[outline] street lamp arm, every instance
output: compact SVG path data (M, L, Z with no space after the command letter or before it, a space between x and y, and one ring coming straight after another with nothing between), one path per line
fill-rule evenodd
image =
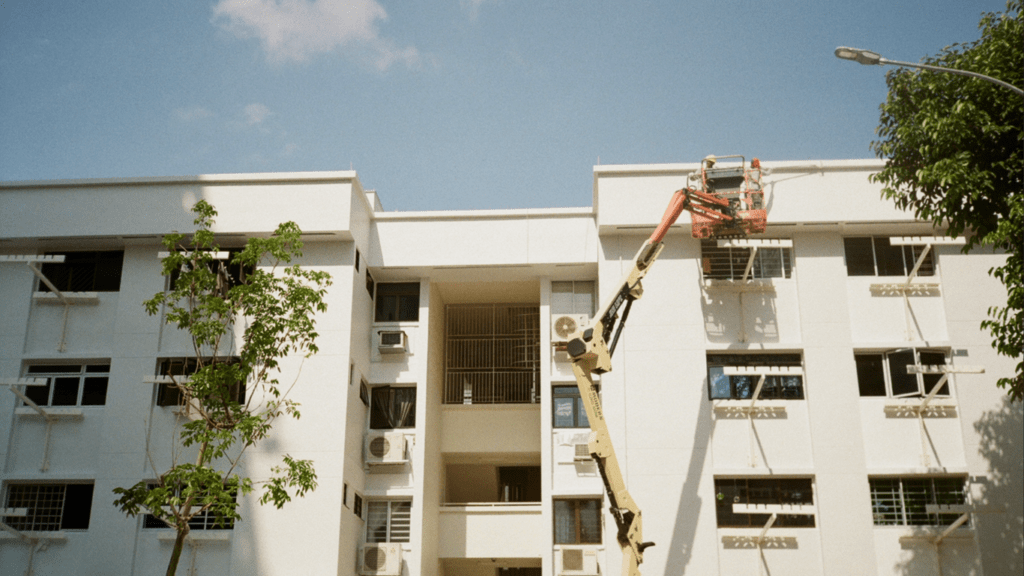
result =
M994 83L1014 91L1018 94L1024 96L1024 90L1006 82L979 73L956 69L899 61L889 60L872 51L846 47L838 47L835 51L835 56L841 59L852 60L865 65L890 65L910 67L932 71L956 74L977 78Z
M1024 96L1024 90L1006 82L989 76L974 72L956 69L939 67L935 66L890 60L884 58L880 58L879 62L880 66L884 64L917 68L931 71L955 74L977 78L991 82L1012 90L1020 95Z

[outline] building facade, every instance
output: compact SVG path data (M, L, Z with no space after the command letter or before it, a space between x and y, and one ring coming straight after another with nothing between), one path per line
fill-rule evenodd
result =
M259 481L284 453L315 461L319 488L279 510L240 496L241 521L228 528L201 517L191 532L178 574L617 575L622 560L601 479L585 448L589 430L563 344L567 330L589 319L618 285L675 190L691 183L698 164L595 167L592 208L388 213L352 172L0 183L0 415L2 479L0 574L163 574L174 532L145 517L127 518L113 506L113 488L153 478L177 456L174 439L185 414L154 378L191 355L189 340L140 304L167 286L158 256L162 234L194 230L190 206L204 198L220 211L215 228L221 247L233 249L291 219L304 231L303 266L331 273L327 312L317 318L319 354L283 362L282 381L292 380L303 418L278 422L270 440L244 454L242 471ZM644 511L645 575L716 574L1001 575L1024 571L1022 405L1007 403L994 381L1013 372L1013 361L996 355L980 325L989 306L1005 302L1005 289L986 272L1006 257L982 249L966 255L938 229L894 208L867 177L881 168L878 161L766 162L767 242L724 242L692 239L688 214L672 228L600 386L603 407L629 489Z

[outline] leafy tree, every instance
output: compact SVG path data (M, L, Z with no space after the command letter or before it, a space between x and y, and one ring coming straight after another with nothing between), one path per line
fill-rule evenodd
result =
M966 235L964 253L976 247L989 247L1007 253L1007 262L988 271L1005 285L1008 292L1007 305L990 307L982 327L989 330L998 353L1018 360L1014 376L997 381L1018 402L1024 394L1024 362L1020 361L1024 344L1024 278L1022 274L1022 247L1024 240L1024 196L1022 192L1024 135L1024 98L1002 86L979 79L952 74L894 68L887 75L888 99L881 107L880 125L876 131L881 140L871 143L876 155L887 160L885 168L873 178L884 185L883 196L894 200L898 207L913 210L917 217L947 226L950 236ZM1005 13L983 13L980 23L981 38L973 42L948 46L937 56L923 59L924 64L976 72L1024 88L1024 23L1021 0L1010 0Z
M180 442L191 461L178 464L177 457L155 483L140 482L131 487L114 489L116 506L129 516L150 513L178 532L165 574L175 575L190 521L203 513L229 526L238 518L236 495L252 493L254 481L237 473L244 451L267 437L275 420L283 415L299 418L298 404L286 397L290 387L284 389L277 378L280 358L294 354L311 355L317 352L314 315L327 310L323 298L331 279L327 273L301 269L297 264L282 267L301 254L300 228L293 222L281 224L271 238L253 238L229 263L242 273L230 279L227 266L214 258L218 249L211 227L217 213L211 205L202 200L193 207L198 229L188 240L184 234L168 234L162 241L171 254L163 259L163 274L174 279L171 291L159 293L143 304L151 316L164 309L166 322L190 333L195 359L194 371L186 376L172 376L172 385L180 394L180 406L189 418L180 428ZM255 483L262 485L261 504L271 502L279 508L291 499L317 487L312 461L295 459L286 454L281 465L273 467L270 479ZM234 356L230 343L237 322L245 326L238 358Z

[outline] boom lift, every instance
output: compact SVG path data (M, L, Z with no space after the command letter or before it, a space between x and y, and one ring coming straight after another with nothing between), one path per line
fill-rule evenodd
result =
M623 553L622 575L639 576L644 550L655 543L643 541L641 511L626 488L604 417L593 375L611 371L611 359L633 302L642 296L641 281L664 248L663 239L683 210L691 211L693 224L692 236L700 239L738 237L765 231L766 220L759 159L753 158L748 168L742 156L708 157L701 161L700 188L688 187L676 191L659 225L634 257L632 267L594 318L580 330L570 336L566 348L591 428L588 449L598 468L608 494L610 508L617 525L617 538ZM714 168L717 159L741 158L739 167Z

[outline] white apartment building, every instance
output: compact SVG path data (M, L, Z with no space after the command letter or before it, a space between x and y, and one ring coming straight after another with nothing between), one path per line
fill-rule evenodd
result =
M187 339L141 305L166 286L158 256L162 234L193 231L191 205L204 198L220 211L215 228L222 248L232 248L294 219L306 234L302 265L332 274L327 311L317 319L320 352L309 360L287 359L281 381L297 380L291 397L301 403L302 419L279 421L270 439L244 456L244 471L258 481L285 454L314 460L320 487L280 510L240 497L241 521L227 528L199 518L177 574L495 576L619 574L621 555L600 476L585 450L589 430L556 322L585 321L614 290L675 190L688 185L699 164L596 166L591 208L389 213L353 172L225 175L174 177L0 183L0 364L0 574L163 575L174 531L118 512L111 489L154 478L172 458L179 408L152 378L191 353ZM1014 361L997 355L980 325L989 306L1005 302L1005 289L986 272L1006 257L982 249L966 255L939 230L892 206L868 178L880 161L764 162L769 246L724 245L692 238L688 213L673 227L633 309L609 371L600 378L603 407L628 487L644 511L645 575L999 575L1024 573L1024 454L1021 404L1008 404L995 381L1013 373ZM45 289L30 266L36 266L60 292ZM906 366L945 366L911 374Z

